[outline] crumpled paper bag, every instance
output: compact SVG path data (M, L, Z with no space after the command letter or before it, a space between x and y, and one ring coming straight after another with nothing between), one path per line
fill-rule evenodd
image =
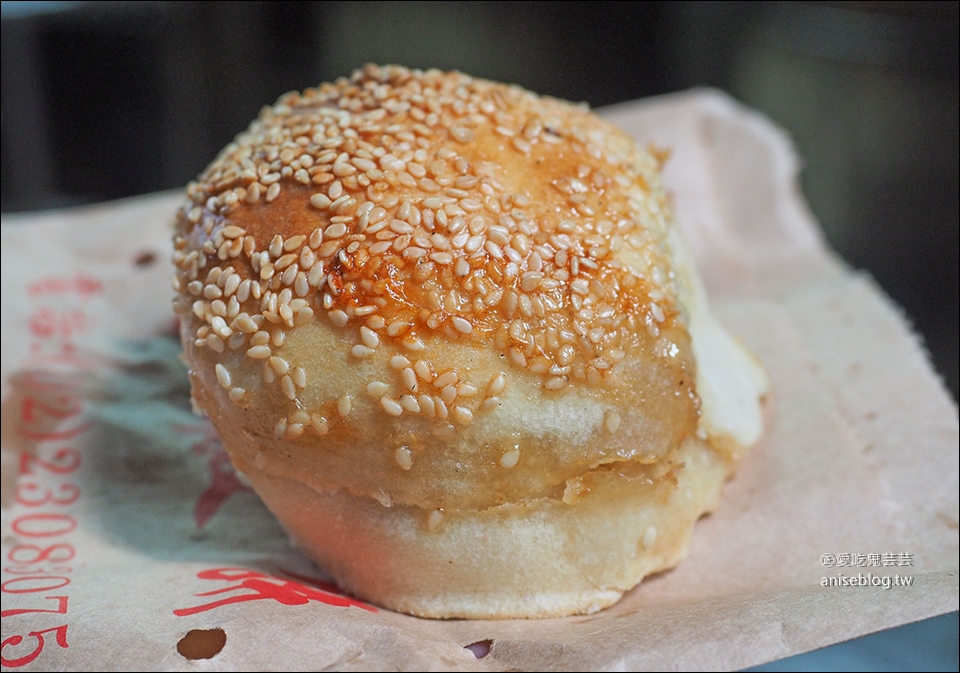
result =
M277 523L233 471L209 423L193 415L170 307L170 223L180 197L168 193L75 210L4 217L2 228L2 670L687 670L743 668L958 608L958 413L900 312L866 275L850 271L826 248L796 186L798 163L785 136L764 119L716 92L700 91L618 106L602 112L641 141L673 150L664 175L720 318L754 350L769 372L773 389L766 406L767 432L726 487L720 509L697 524L688 559L675 569L646 580L616 605L596 615L532 621L428 621L381 610L345 596L292 547Z

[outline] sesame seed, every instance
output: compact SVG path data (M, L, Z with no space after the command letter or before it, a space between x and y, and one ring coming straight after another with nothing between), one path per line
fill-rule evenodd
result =
M451 320L453 326L456 330L462 334L469 334L473 331L473 327L470 322L463 318L458 316L454 316Z
M309 291L309 284L307 276L301 271L297 274L294 286L294 288L298 296L303 297L307 295Z
M274 264L274 267L277 271L285 269L292 264L298 259L298 255L290 253L282 255Z
M420 394L417 399L420 408L423 413L430 417L435 417L436 413L435 408L435 404L431 396L424 394Z
M433 381L433 385L438 388L443 388L447 386L456 384L459 380L459 373L454 369L450 369L441 374Z
M444 513L442 509L436 509L431 511L427 518L427 522L426 522L428 530L432 531L437 529L442 523Z
M218 363L215 367L216 376L220 385L224 388L231 388L231 376L228 370L225 368L223 364Z
M299 249L304 243L307 237L303 235L295 235L285 240L283 244L283 250L286 252L290 252Z
M391 337L396 337L402 334L411 326L410 322L402 320L392 321L387 327L386 330L387 335Z
M472 130L463 126L455 126L449 131L452 137L459 142L464 143L471 142L474 138L474 134Z
M612 434L617 431L621 423L621 418L619 414L611 411L607 413L604 423L604 426L607 432Z
M364 325L359 328L361 340L365 346L371 349L376 349L380 343L380 339L376 332Z
M461 257L456 260L454 268L454 273L458 276L462 277L467 275L470 271L470 264L465 257Z
M380 381L373 381L368 384L366 389L368 394L372 397L377 398L383 397L389 390L389 385Z
M503 468L508 469L515 467L519 461L520 453L519 448L514 448L507 451L501 455L499 462Z
M338 239L344 236L347 231L346 225L342 223L336 223L328 226L324 231L324 237L328 239Z
M344 418L349 414L352 408L352 397L348 394L344 394L337 399L337 410L339 415Z
M463 406L455 406L453 410L453 416L460 424L465 425L473 421L473 413L467 408Z
M496 396L488 397L479 405L478 411L482 413L487 413L492 411L499 407L501 402L500 398Z
M396 463L402 470L409 471L412 467L413 462L411 451L406 447L401 447L396 449L394 455Z
M223 339L227 339L233 334L233 330L229 327L223 317L215 316L210 321L210 325L212 329L217 335Z
M272 353L270 347L263 345L258 345L250 348L246 351L246 355L254 359L266 359L270 357Z
M466 253L470 254L474 253L484 246L484 237L480 235L468 236L463 246L457 245L455 242L456 247L462 247ZM492 242L491 245L496 246ZM466 235L467 231L463 233Z
M313 250L313 249L308 246L303 246L300 248L299 259L300 267L305 271L309 271L316 262L316 255Z
M411 246L403 249L403 256L405 259L414 260L419 259L424 257L428 254L426 250L417 246Z
M290 368L288 362L284 359L277 356L273 356L268 359L269 364L275 373L282 376L288 372Z
M380 404L386 413L392 416L400 416L403 412L403 408L398 401L388 397L380 397Z
M436 437L442 440L449 440L457 436L457 429L450 423L435 424L431 429L431 434Z
M357 344L352 347L350 352L354 357L362 359L367 358L375 354L375 350L366 346L362 344Z
M296 400L296 389L292 378L288 375L281 376L281 389L288 399L292 400Z
M418 388L417 376L414 370L410 367L406 367L401 370L401 378L404 386L409 390L416 393Z
M323 263L316 263L311 267L307 277L307 282L310 287L318 288L319 289L322 283L327 278L324 274L324 267Z
M419 413L421 409L418 400L414 395L408 394L403 394L399 399L401 406L407 411L411 413Z
M427 382L430 382L434 380L435 376L432 365L429 361L421 360L417 360L414 364L413 368L416 374L423 380Z
M283 252L283 237L277 233L272 239L267 251L270 257L277 258L281 256Z
M456 385L451 384L444 387L440 390L440 398L448 405L452 405L458 395L457 389Z
M235 350L244 344L246 337L243 333L234 333L228 340L227 344L231 350Z
M241 282L241 278L240 274L234 273L229 276L224 284L224 295L229 296L233 295L240 286Z
M357 203L355 198L352 197L348 194L344 194L333 202L330 207L331 210L339 215L341 215ZM352 220L353 216L344 216L344 220L348 221ZM332 221L337 221L336 218L332 218Z
M235 404L239 404L243 399L246 393L245 389L241 387L234 387L230 389L228 395L230 400Z
M537 271L525 272L521 277L520 289L524 292L532 292L539 287L543 279L543 274Z
M568 384L568 380L564 377L558 376L553 376L546 380L547 381L543 384L545 389L552 391L559 390L563 388Z
M409 335L401 340L401 344L410 351L416 352L420 352L424 351L426 347L423 341L418 337L414 335Z
M500 372L492 378L487 387L486 392L486 396L498 396L505 390L507 383L507 378L505 372Z
M347 323L349 319L346 313L340 309L336 309L328 312L328 316L332 323L338 327L344 327Z
M409 360L405 357L401 355L392 355L389 361L391 368L399 370L410 366Z
M324 417L318 414L311 414L310 418L311 420L311 424L317 434L321 436L327 434L329 430L328 422Z
M355 174L357 172L357 168L353 165L345 162L342 162L334 164L332 171L335 176L340 177L344 177Z
M270 203L278 197L280 193L281 189L279 182L275 182L269 186L266 195L265 199L267 203Z

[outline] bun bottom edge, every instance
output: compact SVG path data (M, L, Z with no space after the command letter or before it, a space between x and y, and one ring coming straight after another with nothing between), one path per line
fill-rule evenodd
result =
M385 507L376 500L339 491L317 491L291 478L269 474L249 464L239 465L256 491L291 536L295 543L346 591L374 605L421 617L480 619L541 618L593 613L613 604L647 575L675 566L685 555L696 519L715 508L731 465L701 440L688 438L676 452L677 469L657 480L629 478L612 471L595 480L571 503L549 498L498 506L485 510L433 512L410 506Z

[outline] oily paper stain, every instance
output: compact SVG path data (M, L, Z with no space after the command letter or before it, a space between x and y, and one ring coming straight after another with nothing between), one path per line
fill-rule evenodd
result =
M226 642L226 632L220 628L191 630L177 642L177 650L184 658L191 660L212 658L222 650Z

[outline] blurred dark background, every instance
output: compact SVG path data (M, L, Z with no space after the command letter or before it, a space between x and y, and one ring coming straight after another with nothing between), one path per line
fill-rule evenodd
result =
M2 2L2 211L7 212L63 207L182 187L267 104L283 93L342 76L367 61L460 70L478 76L518 83L535 91L600 106L697 86L716 86L766 114L790 132L804 160L803 188L831 244L852 266L868 270L910 316L956 400L958 380L958 60L958 3L954 2L442 2L271 2ZM902 630L906 652L883 660L853 659L853 667L937 668L936 659L922 659L916 632ZM924 648L957 670L956 613L933 621L941 642ZM798 669L844 665L801 658Z

